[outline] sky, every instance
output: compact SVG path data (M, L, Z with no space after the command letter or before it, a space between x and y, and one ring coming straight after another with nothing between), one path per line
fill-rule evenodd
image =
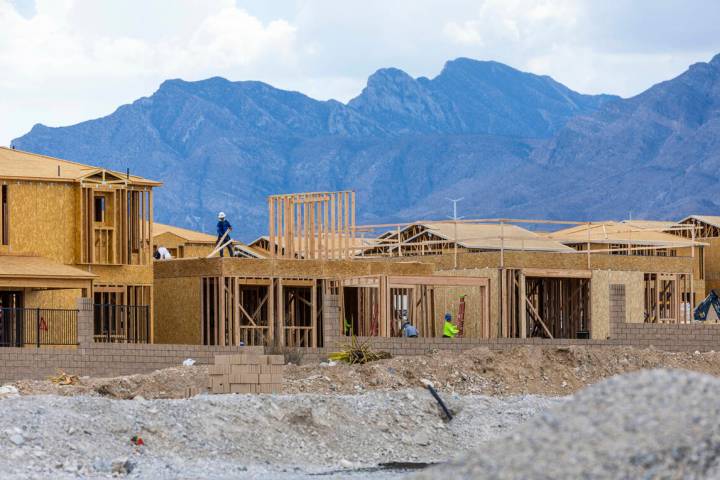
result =
M636 95L652 85L682 73L692 63L708 61L720 51L720 0L342 0L0 0L0 146L29 131L36 122L51 126L69 125L112 113L119 106L152 94L165 79L197 80L219 75L232 80L262 80L280 88L300 91L314 98L347 101L360 93L369 75L381 67L398 67L415 76L437 76L446 61L459 57L499 61L524 71L549 75L580 93L611 93L626 97Z

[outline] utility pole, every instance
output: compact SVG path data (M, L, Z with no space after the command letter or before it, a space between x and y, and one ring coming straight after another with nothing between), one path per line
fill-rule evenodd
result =
M458 217L457 212L457 203L463 200L463 198L454 199L446 198L453 203L453 216L449 217L454 221L454 269L458 268L457 256L458 254L458 244L457 225L457 221L464 217Z

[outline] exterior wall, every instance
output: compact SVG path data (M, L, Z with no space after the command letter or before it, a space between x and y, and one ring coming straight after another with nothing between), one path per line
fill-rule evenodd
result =
M628 322L639 323L644 323L644 272L631 272L600 270L594 270L592 274L590 286L591 290L591 335L593 340L602 340L610 337L610 285L625 285L627 303L626 308Z
M153 264L148 265L119 265L115 266L103 265L80 265L78 267L98 275L94 282L97 285L142 285L153 286Z
M8 197L10 246L0 246L0 253L16 252L37 255L100 275L93 281L95 285L142 285L153 287L153 268L151 263L147 265L95 265L77 264L80 254L80 214L79 207L80 187L78 183L29 181L0 181L0 183L8 185ZM34 307L59 308L73 308L75 301L80 295L76 289L61 291L26 291L26 305Z
M24 308L41 308L64 309L76 309L77 299L82 296L82 291L77 289L47 290L37 290L25 289L24 300Z
M61 182L8 181L9 237L9 246L0 247L5 251L29 253L49 258L64 264L74 264L78 257L79 247L76 237L79 231L78 190L77 185Z
M155 246L163 246L169 249L174 249L176 253L175 258L206 258L215 248L215 243L204 243L190 242L181 237L170 232L166 232L152 238Z
M450 270L442 270L435 272L436 275L447 276L477 277L489 279L489 311L490 319L497 319L499 315L499 294L498 290L499 280L499 270L495 268L474 268L472 269ZM459 300L459 295L463 293L468 295L477 294L477 289L470 287L435 287L436 295L452 295L449 302L438 302L436 298L435 308L435 317L439 323L439 331L441 332L445 313L449 311L456 320ZM472 304L466 307L466 318L465 325L468 336L474 333L472 324L468 322L468 313L472 313ZM497 336L497 331L498 323L491 321L491 335ZM455 302L451 301L454 296Z
M704 248L705 284L704 295L709 294L711 290L715 290L720 294L720 238L709 238L707 239L700 239L699 241L710 244ZM700 302L704 297L700 295L699 290L696 288L696 300Z
M169 249L175 248L176 250L179 246L183 246L185 243L184 239L170 232L166 232L161 234L153 236L153 244L158 247L161 246L165 247Z
M215 248L215 244L186 243L184 246L184 258L204 258L208 256Z
M201 300L200 296L201 279L196 277L183 277L179 278L157 279L155 284L154 299L154 342L158 344L179 344L198 345L202 343L200 318Z
M504 267L516 269L531 268L541 268L587 270L612 270L669 273L689 273L692 269L692 257L652 257L592 254L588 263L588 255L582 252L574 253L561 253L506 251L503 256ZM483 252L458 254L458 269L481 268L499 268L501 263L501 252ZM436 265L438 270L448 270L453 269L454 262L453 255L439 255L435 256L411 257L392 257L383 261L406 261L410 259Z

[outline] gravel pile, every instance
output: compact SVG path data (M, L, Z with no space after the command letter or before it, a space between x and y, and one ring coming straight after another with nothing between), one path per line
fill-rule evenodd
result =
M457 416L450 424L441 420L438 407L426 390L379 391L358 395L203 395L184 400L118 400L94 396L22 396L0 400L0 462L3 478L104 478L112 476L160 479L193 478L305 478L308 473L347 468L348 475L323 476L318 478L347 478L352 469L388 462L429 462L448 461L449 455L465 452L505 433L511 428L561 400L530 396L501 398L478 396L446 395L446 401ZM137 446L130 440L135 436L141 437L145 445Z
M720 478L720 380L710 376L678 370L651 370L615 377L581 391L570 400L537 416L502 439L490 442L463 460L425 471L413 478L419 479L448 478L519 479L523 478L542 479L574 478L593 479L693 479Z

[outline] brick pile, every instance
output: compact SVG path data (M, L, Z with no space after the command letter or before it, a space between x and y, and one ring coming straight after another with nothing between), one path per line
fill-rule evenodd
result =
M209 375L209 387L212 394L229 393L280 393L281 389L284 366L284 355L236 354L234 355L215 355L215 364L208 367Z

